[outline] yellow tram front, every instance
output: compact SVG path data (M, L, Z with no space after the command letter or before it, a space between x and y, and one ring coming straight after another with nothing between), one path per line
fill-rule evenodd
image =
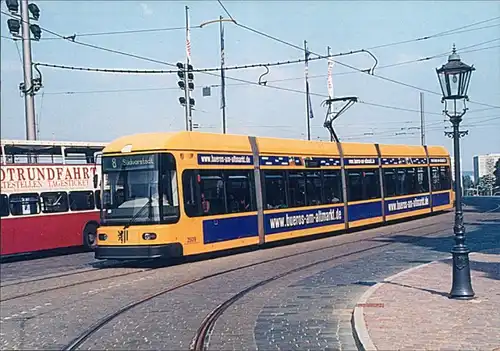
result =
M180 218L180 210L175 155L167 152L137 153L104 154L102 160L102 181L101 220L95 253L95 257L99 259L131 259L165 257L174 257L182 255L182 247L173 228Z

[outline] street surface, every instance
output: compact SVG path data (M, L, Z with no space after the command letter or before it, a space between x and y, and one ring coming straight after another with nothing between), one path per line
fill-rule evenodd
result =
M187 350L206 316L219 305L248 287L280 274L281 276L244 293L220 315L209 337L208 349L268 350L273 349L328 349L356 350L350 322L353 308L363 292L378 281L405 269L449 256L452 245L453 212L369 230L206 260L169 266L141 267L112 267L82 272L77 270L92 268L93 254L81 254L8 264L7 281L2 277L0 320L1 324L0 344L3 349L61 349L102 318L119 310L124 306L167 288L172 290L138 305L116 316L94 333L82 344L81 349L150 349ZM465 213L468 245L472 252L498 248L500 244L500 199L466 200ZM21 283L20 278L63 273L68 275ZM190 281L219 273L196 282Z

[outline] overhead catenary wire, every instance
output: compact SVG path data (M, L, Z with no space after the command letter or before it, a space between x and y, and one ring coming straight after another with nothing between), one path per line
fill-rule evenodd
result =
M383 76L371 72L368 75L396 84L414 89L436 95L441 96L442 94L438 92L423 88L407 83ZM276 37L242 24L240 23L235 23L240 27L265 37L281 43L288 46L292 47L303 52L304 48ZM337 60L332 60L340 65L362 73L367 73L366 71L345 63L341 62ZM491 104L482 103L471 100L468 102L480 105L491 107L500 108L500 106L491 105ZM318 57L323 56L308 49L308 52ZM493 18L485 21L491 21L500 18L500 16ZM468 27L473 26L478 24L477 22L472 24L468 25ZM486 22L481 21L482 24ZM443 34L442 32L437 34ZM222 4L220 0L219 3ZM449 32L454 30L450 30Z
M76 70L106 73L142 74L173 74L178 72L178 70L142 70L120 69L108 69L98 68L82 67L41 63L35 63L35 65L53 68ZM225 71L246 69L253 68L270 67L279 66L302 63L305 62L305 59L294 59L296 60L281 61L266 63L261 63L241 65L224 67ZM321 60L333 57L337 57L350 55L354 52L346 52L344 53L340 53L329 55L325 55L308 60L308 61ZM197 73L216 72L221 70L220 66L212 68L203 68L190 70L192 72ZM169 66L175 66L175 65L168 63Z
M172 74L178 72L174 70L142 70L120 69L109 69L101 68L81 67L41 63L35 63L35 65L43 66L51 68L57 68L71 70L86 71L108 73L137 74ZM435 59L439 57L447 55L447 53L444 53L413 60L390 64L377 68L379 69L387 68L405 64L415 63L427 60ZM165 87L163 88L154 88L115 90L99 90L84 92L71 92L74 93L110 92L131 91L167 90L174 89L179 89L176 87ZM279 61L274 63L262 63L252 65L252 68L257 67L264 67L272 65L278 66L282 64L286 64L293 61L281 62ZM271 83L303 79L303 77L290 77L292 78L286 78L267 81ZM464 48L476 47L491 42L500 40L500 38L495 39L475 44L466 47ZM244 65L242 66L232 66L227 68L235 70L242 68L249 68L249 65ZM343 72L333 73L333 75L353 74L359 72L348 71L350 72ZM211 71L220 70L219 66L218 68L194 70L194 72L199 71ZM326 75L313 75L309 78L319 78L326 77ZM241 85L247 85L247 83L238 83L234 84L227 84L232 86ZM472 51L478 51L492 48L488 47L486 48L471 50ZM48 93L51 94L64 94L68 92L60 92L58 93ZM213 85L209 87L219 87L218 83ZM500 45L496 45L495 47L500 47ZM300 62L304 60L296 60Z
M40 27L45 31L74 43L92 48L143 60L151 62L175 67L176 65L168 62L154 59L117 50L107 48L74 40L69 40L68 38L50 30ZM268 84L264 85L260 85L259 83L237 78L226 76L227 79L243 82L254 85L263 86L280 90L305 93L295 89L291 89L282 87L274 86ZM423 91L438 95L442 94L430 90L417 87L406 83L371 73L370 75L398 84ZM293 47L302 51L304 50L303 48L293 44L246 26L243 27L259 34ZM333 60L343 66L347 67L356 71L366 73L365 71L344 63ZM470 101L471 103L496 108L500 108L500 107L488 104ZM324 55L320 55L309 50L310 53L316 55L318 59L326 57ZM1 13L12 17L12 15L1 10ZM216 75L208 71L200 72L211 75ZM313 95L325 97L325 95L313 93L310 94ZM112 72L114 70L105 70L108 72ZM237 25L242 26L239 22ZM309 58L310 60L314 58Z

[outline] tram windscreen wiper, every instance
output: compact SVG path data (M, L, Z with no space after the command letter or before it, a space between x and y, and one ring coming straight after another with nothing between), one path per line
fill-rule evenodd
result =
M150 196L147 201L134 215L124 227L124 229L127 229L142 212L145 208L150 207L152 202L152 198Z

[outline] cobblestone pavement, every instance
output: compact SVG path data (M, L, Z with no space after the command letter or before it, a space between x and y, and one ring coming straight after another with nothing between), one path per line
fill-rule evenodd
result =
M92 269L92 264L98 262L98 260L94 260L94 252L76 253L75 254L26 260L15 262L4 263L0 264L0 278L2 285L6 283L24 279L28 279L46 275L57 274L78 269Z
M500 348L500 315L499 311L500 301L500 248L482 253L474 253L470 255L471 275L475 298L467 301L449 299L447 295L451 287L452 260L448 259L419 267L386 280L372 291L367 292L368 298L362 301L365 305L360 314L359 324L366 329L367 334L361 337L366 349L391 350L492 350ZM500 223L496 227L496 232L500 232Z
M244 297L226 311L218 321L211 337L209 348L218 350L235 349L354 349L348 314L359 297L373 282L410 266L447 256L451 245L452 213L360 232L203 261L162 268L104 283L92 283L10 303L2 303L0 314L1 326L0 347L12 349L59 349L97 320L138 298L167 287L212 273L294 253L301 255L247 268L197 283L156 298L133 309L112 321L83 345L83 349L137 349L186 350L202 320L213 308L234 294L259 281L302 265L329 258L333 260L290 275L257 289ZM466 217L475 223L468 226L468 242L473 250L500 243L499 235L484 236L484 214ZM28 312L21 316L21 308ZM315 249L322 249L316 252L306 252ZM425 238L420 236L435 233Z

